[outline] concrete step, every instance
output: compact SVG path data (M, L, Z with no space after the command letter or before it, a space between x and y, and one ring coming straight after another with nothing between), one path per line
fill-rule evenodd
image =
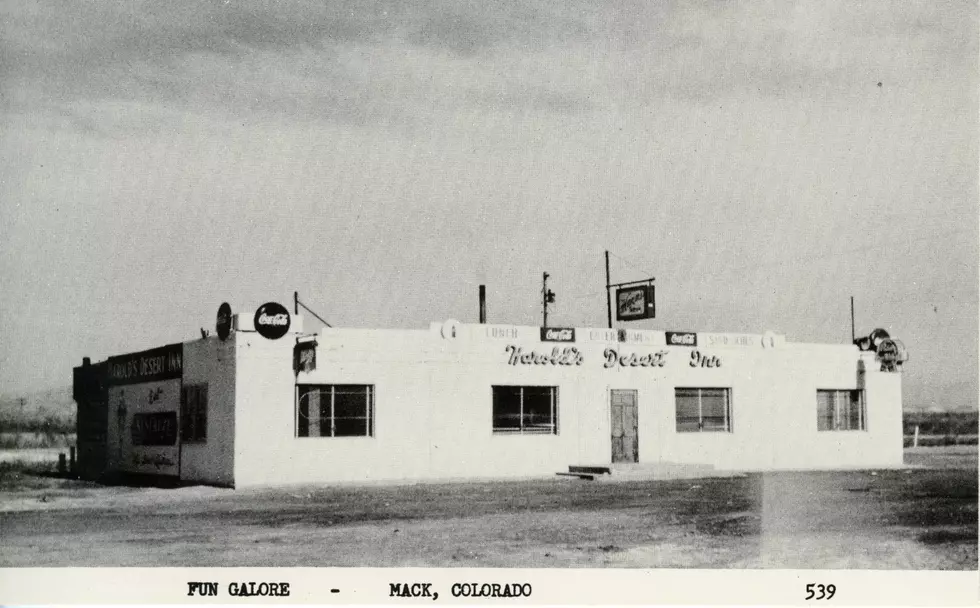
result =
M611 466L610 480L650 480L673 479L694 479L708 477L730 477L735 473L716 470L713 465L708 464L661 462L654 462L650 463L616 463Z
M595 479L595 475L587 473L567 472L558 472L555 474L559 476L570 477L574 477L580 479L587 480L591 481Z

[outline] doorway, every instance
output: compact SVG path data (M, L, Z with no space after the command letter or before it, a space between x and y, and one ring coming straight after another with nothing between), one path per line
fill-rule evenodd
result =
M638 463L638 425L637 402L637 391L632 389L612 389L610 394L611 430L612 463Z

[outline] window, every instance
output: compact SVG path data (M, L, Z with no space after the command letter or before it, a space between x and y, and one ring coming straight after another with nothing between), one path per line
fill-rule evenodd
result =
M676 428L677 432L731 432L730 389L726 388L675 388Z
M557 408L558 388L550 386L493 386L493 432L503 434L557 434Z
M298 385L297 412L297 437L373 437L373 407L374 387L370 385Z
M817 415L818 431L831 431L866 430L864 395L863 390L821 390L817 389Z
M205 442L207 437L207 418L208 388L206 384L199 385L183 385L181 393L181 440L188 442Z

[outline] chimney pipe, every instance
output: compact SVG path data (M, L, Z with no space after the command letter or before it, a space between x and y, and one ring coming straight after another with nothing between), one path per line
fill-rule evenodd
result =
M486 324L486 289L485 285L479 285L479 324Z

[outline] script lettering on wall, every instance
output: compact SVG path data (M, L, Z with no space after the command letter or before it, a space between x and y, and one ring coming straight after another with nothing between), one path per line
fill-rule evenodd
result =
M711 355L704 355L697 350L693 350L691 353L691 358L689 363L691 367L714 368L718 368L722 366L722 362L719 357Z
M581 365L584 359L582 354L576 347L568 347L564 348L554 347L550 353L539 353L535 351L524 351L523 348L513 345L509 345L504 349L509 355L508 364L515 366L519 364L526 365Z
M606 348L603 354L605 358L604 368L610 368L618 365L624 367L664 367L668 352L664 350L639 356L635 353L621 354L615 348Z

